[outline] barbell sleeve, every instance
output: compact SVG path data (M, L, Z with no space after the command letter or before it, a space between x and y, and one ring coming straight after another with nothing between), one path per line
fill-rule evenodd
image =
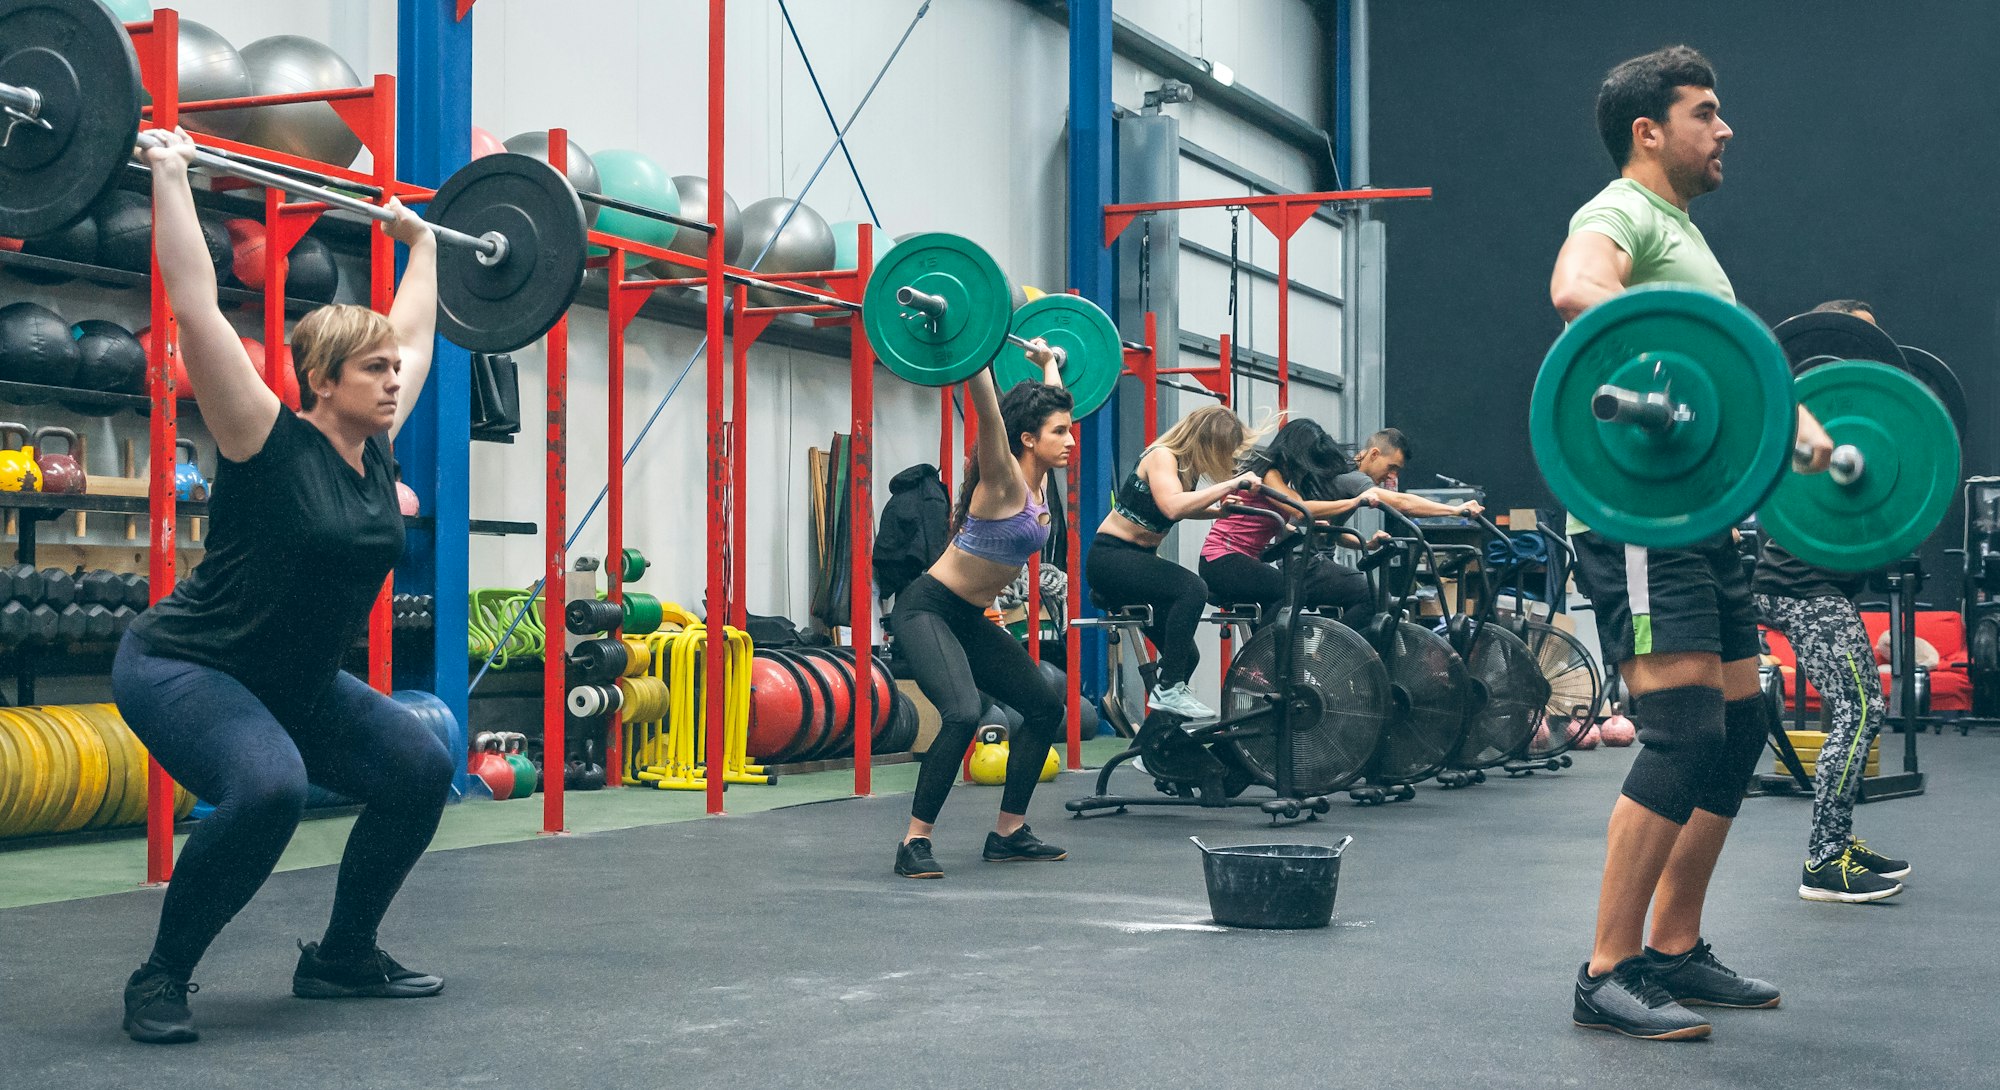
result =
M386 207L288 177L243 159L228 158L197 147L193 162L214 172L238 177L385 223L394 221L397 216ZM475 237L420 219L420 222L434 234L439 241L471 249L482 255L482 259L492 264L503 260L506 254L506 241L500 236ZM141 148L155 148L165 146L163 141L150 130L138 133L137 142Z
M1660 395L1648 395L1606 383L1598 388L1591 400L1593 416L1601 422L1618 422L1635 424L1650 431L1662 431L1677 420L1677 408Z
M1851 444L1841 444L1833 450L1827 472L1830 478L1840 485L1845 486L1853 484L1861 478L1865 470L1865 458L1857 447ZM1794 471L1805 472L1812 460L1812 447L1808 444L1800 441L1794 448Z
M30 88L0 83L0 107L16 112L29 120L38 120L43 98L39 93Z

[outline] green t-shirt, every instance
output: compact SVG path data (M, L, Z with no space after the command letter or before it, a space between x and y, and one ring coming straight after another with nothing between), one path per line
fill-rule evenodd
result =
M1614 180L1570 217L1569 236L1588 230L1609 238L1633 260L1628 286L1662 283L1681 283L1735 302L1734 288L1700 231L1687 214L1635 180L1622 177ZM1588 529L1571 514L1566 529L1571 536Z

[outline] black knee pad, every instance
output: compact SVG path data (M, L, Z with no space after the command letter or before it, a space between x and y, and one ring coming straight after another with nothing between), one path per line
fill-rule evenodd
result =
M1684 824L1698 804L1712 772L1711 768L1723 736L1724 709L1720 690L1693 686L1658 691L1634 698L1632 716L1642 748L1636 756L1621 790L1625 796L1676 824Z
M1769 705L1761 695L1727 703L1724 714L1725 737L1710 766L1710 774L1705 780L1695 804L1698 808L1725 818L1734 818L1739 810L1748 784L1769 735Z

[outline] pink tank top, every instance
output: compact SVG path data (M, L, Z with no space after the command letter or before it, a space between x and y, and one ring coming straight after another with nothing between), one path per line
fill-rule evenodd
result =
M1282 525L1280 521L1269 517L1238 514L1228 514L1213 523L1204 541L1200 554L1201 559L1212 561L1229 554L1240 554L1256 559L1269 547ZM1276 511L1276 505L1261 495L1252 495L1234 501L1247 506Z

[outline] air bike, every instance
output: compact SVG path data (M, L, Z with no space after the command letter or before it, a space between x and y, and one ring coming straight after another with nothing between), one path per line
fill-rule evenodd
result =
M1280 491L1258 489L1272 503L1290 513L1236 504L1224 505L1232 513L1276 520L1291 532L1281 546L1286 589L1280 614L1248 641L1225 677L1222 715L1212 723L1193 723L1171 712L1153 710L1138 727L1131 745L1101 768L1094 795L1065 804L1078 817L1099 810L1122 811L1131 806L1256 807L1275 818L1310 818L1330 810L1330 796L1362 780L1396 711L1390 670L1364 636L1340 622L1298 609L1299 594L1310 557L1344 540L1366 547L1355 531L1314 523L1304 508ZM1116 767L1137 759L1160 793L1143 797L1110 795L1109 780ZM1116 612L1096 623L1107 628L1136 628L1144 625L1143 607ZM1245 794L1253 785L1265 787L1271 794Z

